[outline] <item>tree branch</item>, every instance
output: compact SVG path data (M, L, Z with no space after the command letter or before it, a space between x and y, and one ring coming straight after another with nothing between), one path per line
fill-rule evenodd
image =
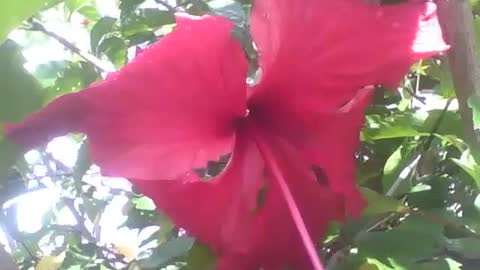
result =
M468 100L470 96L475 95L480 96L480 67L478 61L477 48L474 25L474 17L468 0L439 0L438 4L439 18L446 41L452 46L448 53L448 61L452 74L456 94L459 104L459 108L463 123L466 142L475 150L480 151L480 133L473 128L472 112L468 105Z
M156 3L161 5L167 9L169 11L173 13L177 12L177 8L169 4L167 1L163 0L155 0Z
M92 232L85 226L86 219L76 208L74 199L65 197L61 197L61 200L73 215L77 223L75 228L80 234L83 237L90 243L95 244L97 248L97 256L113 267L117 263L127 264L123 258L123 257L113 252L105 246L98 245L98 240L94 232ZM52 155L47 153L42 156L43 162L47 169L50 175L54 175L55 171L52 167L51 161L58 166L59 165L63 165L55 159ZM114 255L114 258L109 258L108 255L104 254L104 251L108 252L109 254Z
M81 50L75 45L64 38L49 30L45 28L43 24L33 21L30 28L24 28L24 30L41 32L57 41L61 44L67 49L78 55L90 63L99 70L103 72L111 72L116 71L111 64L107 63L96 57Z

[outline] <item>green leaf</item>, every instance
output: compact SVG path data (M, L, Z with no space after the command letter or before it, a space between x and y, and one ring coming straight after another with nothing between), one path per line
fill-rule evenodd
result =
M182 236L169 241L162 244L154 250L152 255L148 259L139 260L138 263L141 267L154 269L159 268L166 265L171 262L175 259L186 255L188 251L193 247L194 241L191 237Z
M393 269L383 264L379 261L374 259L368 258L366 262L359 266L358 270L386 270Z
M417 270L465 270L460 263L449 258L444 258L446 259L435 259L431 261L422 263L420 269Z
M406 229L396 229L391 231L381 232L370 232L361 234L355 241L358 248L359 254L365 256L376 259L383 264L394 269L398 266L403 266L407 269L418 269L417 262L421 259L432 256L440 251L440 240L435 237L435 235L424 233L422 231L410 228Z
M474 20L475 34L477 44L480 44L477 42L480 42L480 18L478 16L474 16ZM475 3L474 10L478 13L480 10L480 5L478 5L478 1L476 5ZM473 0L476 1L478 0ZM478 54L477 55L478 57Z
M366 216L373 216L381 214L384 214L392 212L404 212L408 208L399 201L392 197L388 197L378 193L368 188L361 187L360 190L368 203L368 207L364 210L363 215Z
M459 137L463 137L463 128L460 116L457 111L450 111L450 110L443 112L443 110L430 110L427 117L425 119L422 124L422 126L418 127L419 132L431 133L435 128L436 135L444 135L442 136L450 135L454 135ZM442 117L440 124L438 126L438 120Z
M439 87L438 92L441 96L448 99L453 98L456 96L455 89L451 73L449 66L447 62L442 62L441 67L441 72L440 83Z
M406 142L399 146L398 148L387 160L384 167L384 174L382 180L384 190L385 194L399 178L401 173L405 168L408 164L412 162L415 155L415 150L418 144L418 141L409 141L411 142ZM396 188L397 192L405 192L408 187L408 181L403 181L401 186L398 188Z
M158 218L158 224L157 224L160 228L158 232L158 239L161 241L159 242L164 242L175 227L174 223L164 214L160 214Z
M1 186L3 182L7 180L7 175L9 174L9 170L19 156L20 151L19 150L15 144L9 142L4 136L1 131L3 129L0 129L0 186Z
M100 78L99 74L96 71L93 66L88 63L83 61L69 63L67 67L61 72L59 74L53 85L47 88L47 92L44 99L46 103L47 102L59 96L64 94L73 92L84 88L88 86L93 82Z
M477 188L480 188L480 167L476 162L469 148L462 153L460 159L452 159L453 162L459 166L466 172L470 175L475 182L477 186Z
M468 1L472 7L473 10L475 14L477 14L479 10L480 6L480 0L470 0Z
M141 16L145 18L145 22L149 27L153 29L158 28L164 25L171 24L175 23L175 19L173 14L172 13L168 11L150 8L145 8L147 9L141 9L140 12Z
M102 17L92 28L90 34L90 43L91 49L94 54L98 55L98 46L101 40L109 33L113 32L115 24L118 20L116 18L108 17Z
M449 182L445 179L440 177L435 177L426 183L418 184L411 189L408 195L408 202L410 207L429 208L440 208L445 206L449 191L447 186Z
M65 5L68 10L70 14L72 14L78 10L88 2L90 1L88 0L65 0Z
M429 66L427 70L428 74L438 80L440 85L435 89L437 94L447 99L454 98L455 94L453 82L450 69L448 63L445 59L442 59L441 63L436 63L432 61L433 63Z
M39 64L35 69L33 73L35 77L39 80L43 87L45 87L53 85L58 76L66 69L69 63L68 61L62 60L60 61L50 61L46 63Z
M358 270L462 270L461 266L458 262L448 259L438 258L422 262L408 266L402 263L390 262L387 265L373 258L367 258L363 264L359 266Z
M390 232L393 233L399 232L401 234L405 234L411 232L416 232L414 233L420 235L421 239L425 239L425 241L434 243L436 243L432 245L438 248L444 245L445 238L443 234L444 230L444 224L436 223L432 223L431 221L419 216L415 215L409 215L404 219L400 225ZM423 211L422 213L432 216L439 217L444 217L443 214L435 209L431 211ZM446 212L443 209L442 212Z
M2 82L2 86L0 90L0 122L14 122L22 120L25 115L40 108L42 104L42 89L38 81L23 68L24 59L17 44L12 41L7 41L0 46L0 81Z
M146 30L146 31L139 32L128 36L126 36L127 44L128 42L129 46L133 46L146 42L150 42L154 41L156 37L154 32L150 30Z
M121 15L122 19L125 17L129 16L130 14L134 12L137 7L144 2L146 1L144 0L120 0L120 4L119 7L121 11Z
M99 12L94 6L89 5L85 5L76 11L85 17L86 18L92 21L98 21L101 17L101 16Z
M11 31L25 20L32 16L36 13L43 9L51 6L62 1L59 0L2 0L0 3L0 11L3 13L0 17L0 43L4 42L8 35Z
M186 259L187 265L190 269L201 270L210 270L215 268L216 258L214 253L208 246L197 241L195 243L189 252Z
M101 43L98 48L98 53L105 53L111 62L118 68L119 68L125 65L127 61L127 45L123 39L116 37L111 37L104 39Z
M149 226L154 226L158 225L158 215L157 211L143 210L142 210L132 207L128 212L126 215L129 217L123 225L131 229L142 228Z
M412 113L395 115L386 117L382 115L367 115L366 120L366 126L361 133L361 141L371 141L385 139L409 137L422 136L428 136L429 132L422 132L418 130L423 125L424 119L421 119L421 115L416 115Z
M366 116L366 125L361 134L362 141L374 141L382 139L388 139L410 137L420 137L429 136L435 126L437 132L433 135L455 135L461 137L462 135L462 128L460 118L457 112L449 111L442 113L442 110L432 110L427 113L420 111L414 112L410 111L402 112L395 112L392 114L391 110L388 110L388 115L376 114L370 114ZM439 116L443 114L443 121L441 121L440 126L436 127L436 124Z
M151 211L156 209L155 203L149 198L145 196L144 196L137 198L133 198L132 201L136 209Z
M457 239L452 239L448 240L447 250L454 252L461 255L465 258L470 259L480 259L480 239L476 238L459 238Z
M476 96L471 96L468 100L468 106L472 109L472 113L473 125L474 129L479 129L480 127L480 97Z
M151 31L152 29L147 23L147 22L144 17L136 16L137 15L126 18L122 22L122 32L123 36L127 37L132 36L139 33Z

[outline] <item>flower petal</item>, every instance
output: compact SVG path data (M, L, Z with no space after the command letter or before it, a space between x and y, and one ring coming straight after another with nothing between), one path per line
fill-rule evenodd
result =
M396 87L412 63L424 57L446 50L448 46L443 42L441 30L437 20L435 3L413 0L401 4L381 6L368 4L360 0L305 0L301 1L281 0L256 0L252 17L252 34L259 49L261 66L263 73L261 83L270 85L261 90L275 92L271 95L277 95L279 91L289 92L284 97L296 95L305 99L310 98L330 97L341 91L351 92L371 84L382 84L389 87ZM346 95L340 102L350 99L353 95Z
M177 17L178 26L172 33L144 51L117 73L110 74L107 79L80 92L63 96L52 102L44 109L32 115L24 123L6 126L10 138L28 148L68 132L85 132L89 137L93 159L102 169L102 174L140 179L153 179L174 178L196 166L204 166L207 162L231 151L234 138L234 120L245 115L245 79L248 67L241 46L231 35L233 26L228 20L221 17Z
M264 219L264 231L268 229L268 234L263 231L258 234L263 240L260 250L268 250L267 257L264 258L266 269L281 269L283 265L299 269L323 269L317 258L312 257L317 255L315 244L321 239L330 221L343 221L345 217L344 199L341 193L334 192L325 180L318 176L294 145L285 140L266 131L264 135L266 140L257 137L257 142L267 163L269 182L270 193L266 200L262 215ZM287 235L288 237L278 237L278 235ZM278 260L279 256L283 260Z
M304 160L325 175L331 189L345 197L349 214L355 217L366 204L357 190L355 179L355 154L360 143L360 130L364 122L364 114L373 93L373 87L367 87L358 91L353 99L339 109L328 109L329 105L324 105L323 100L308 103L303 106L291 107L283 107L274 102L274 98L264 99L264 103L254 104L252 112L259 126L285 139L300 151Z
M366 202L357 188L356 181L356 171L355 154L360 144L360 131L363 126L365 111L369 104L373 93L373 88L367 87L357 92L356 96L334 114L327 117L319 130L310 129L311 132L309 138L304 140L296 140L296 146L303 150L304 157L310 162L323 170L333 191L343 194L346 200L346 204L349 216L357 217L366 205Z
M251 136L244 133L238 136L232 158L225 171L214 179L206 182L199 179L190 179L182 181L133 181L137 186L155 201L158 207L166 212L176 223L194 237L212 247L219 257L217 263L217 270L241 269L245 270L262 268L267 269L280 269L284 266L293 266L297 269L311 269L311 264L280 187L266 168L263 158ZM328 187L318 183L313 174L292 147L276 138L267 138L272 150L299 208L311 238L319 241L330 220L341 220L344 216L343 196L330 191Z
M175 181L151 181L133 180L134 185L146 195L152 198L158 207L168 214L177 225L186 229L189 234L208 244L215 250L220 253L226 252L225 248L230 252L242 252L247 253L251 245L244 236L250 234L253 228L249 227L255 210L257 193L263 180L263 161L253 143L244 136L240 135L237 139L232 157L224 171L218 176L206 181L193 174Z

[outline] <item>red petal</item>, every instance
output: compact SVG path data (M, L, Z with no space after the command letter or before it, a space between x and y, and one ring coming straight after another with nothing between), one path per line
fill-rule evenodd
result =
M143 181L133 180L134 184L143 192L154 200L158 207L164 211L174 220L177 225L186 229L189 233L221 253L226 249L230 252L241 251L247 253L251 245L243 235L250 234L253 228L248 228L251 222L256 205L257 192L261 187L263 181L263 161L251 141L244 136L239 136L231 159L226 170L216 177L208 181L202 180L193 173L178 181ZM237 228L243 225L242 230Z
M315 131L309 134L309 138L304 140L296 140L296 146L303 149L305 157L313 164L323 169L330 184L332 189L336 192L343 194L346 199L347 208L350 215L354 217L358 216L366 205L366 203L357 188L356 181L356 174L355 153L360 145L360 131L363 126L365 110L369 104L373 92L373 88L365 88L357 92L359 93L348 103L341 108L334 114L327 117L321 126L321 130Z
M263 100L263 103L257 104L253 103L252 115L260 127L286 139L303 153L303 158L310 164L323 171L333 191L343 194L347 202L349 213L354 216L358 214L365 204L360 194L357 190L355 180L355 159L354 155L360 143L360 130L364 122L364 114L374 89L370 87L358 91L355 97L339 109L328 109L329 105L324 106L323 100L306 103L305 106L287 107L280 106L274 97Z
M268 84L263 91L271 91L273 95L281 95L287 100L294 95L304 99L330 98L342 92L351 92L371 84L381 84L391 87L396 87L412 63L419 59L447 49L437 20L435 3L423 1L412 1L401 4L384 6L370 5L360 0L306 0L302 1L280 0L256 0L252 17L252 34L260 52L260 62L263 72L262 84ZM337 105L350 99L352 95L347 95L338 99Z
M265 269L280 269L284 266L293 266L297 269L312 269L309 259L280 187L265 166L261 155L249 134L240 134L232 158L226 170L219 176L213 180L206 182L200 180L170 181L134 181L140 188L153 198L159 208L163 210L181 227L185 228L189 234L213 247L219 257L217 266L218 270L252 270L261 267ZM267 142L288 184L289 189L295 199L311 238L317 240L322 236L329 221L343 219L344 209L341 196L330 191L327 187L317 183L307 164L301 162L302 158L286 143L277 138L268 138ZM264 199L262 204L258 199L263 189Z
M108 76L106 80L78 93L63 96L54 101L41 111L31 116L23 123L6 127L10 138L28 148L70 131L78 131L86 133L90 139L93 158L105 174L140 179L157 179L177 177L195 166L203 166L209 160L216 159L221 155L231 151L234 135L234 119L245 115L245 79L247 72L247 64L240 44L231 37L233 26L229 21L221 17L210 17L196 18L178 17L176 30L146 50L120 71Z
M256 142L266 161L269 173L269 182L272 194L265 206L265 228L274 228L271 237L280 234L291 235L285 239L277 238L273 243L266 238L262 241L263 245L262 250L270 250L270 260L266 259L268 268L275 269L280 269L283 265L273 258L283 257L288 266L294 266L308 269L323 270L315 245L323 234L329 221L334 220L343 220L345 214L342 196L331 191L323 179L318 179L309 165L298 153L293 146L282 139L266 132L263 136L258 136ZM281 229L277 224L282 220L290 221L283 224ZM297 247L289 251L285 247ZM283 211L273 210L282 207ZM269 138L265 141L262 137ZM264 231L259 235L265 235ZM323 211L319 211L320 206Z

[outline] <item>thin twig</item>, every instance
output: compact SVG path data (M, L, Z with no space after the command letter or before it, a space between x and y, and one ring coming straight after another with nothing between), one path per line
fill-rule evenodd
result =
M161 0L155 0L156 3L161 5L163 6L169 11L175 13L173 12L177 12L177 8L176 8L168 3L167 1Z
M182 3L177 5L176 8L178 10L182 8L183 7L187 6L187 5L192 3L194 1L190 0L188 0Z
M57 41L69 50L78 55L87 61L99 70L103 72L111 72L116 71L111 64L107 63L96 57L81 50L75 45L64 38L53 32L45 28L43 24L33 21L30 28L23 28L24 30L41 32Z
M89 230L88 229L85 224L86 218L79 213L76 209L74 199L63 197L62 196L61 200L70 211L74 217L76 221L76 230L80 232L81 236L82 236L89 242L93 244L97 247L97 256L101 258L106 262L112 266L114 266L117 262L121 263L126 264L125 260L123 260L122 256L117 255L108 248L104 246L99 245L94 233ZM51 162L55 162L53 163L57 164L61 163L52 157L49 153L45 155L42 155L43 162L46 167L48 172L52 175L55 174L54 170L51 166ZM114 259L108 257L104 252L105 251L115 256Z
M451 226L457 228L464 229L472 235L473 237L480 238L480 234L467 228L466 226L447 219L440 216L432 215L417 209L410 208L406 208L402 213L394 213L389 215L370 225L367 225L365 229L359 232L354 238L359 238L364 234L372 231L376 229L384 224L399 214L408 214L422 219L434 224L438 224L446 226ZM353 245L349 244L335 252L330 258L325 268L327 270L334 270L344 257L348 256L349 252Z
M425 98L420 96L412 90L408 88L405 88L405 89L409 95L424 105L426 105Z
M420 70L423 62L421 59L417 65L416 74L416 80L415 93L418 93L420 89L420 82L421 74Z
M409 163L411 168L410 175L404 178L399 176L392 185L386 193L386 196L393 196L399 187L400 187L404 180L408 179L412 180L415 175L416 171L417 171L418 165L423 154L430 149L433 140L441 124L444 119L450 105L453 99L449 99L446 103L440 114L436 120L429 134L429 136L418 153L414 155Z
M393 196L405 179L413 179L421 156L424 153L430 148L432 141L440 126L453 99L449 99L433 126L427 139L419 153L414 156L409 163L412 168L408 176L404 178L398 177L386 193L386 196ZM325 267L326 270L332 270L336 268L341 259L347 255L352 246L353 245L347 245L334 253L330 258ZM407 208L407 213L423 218L433 223L446 224L454 224L453 222L447 221L439 217L426 214L420 211ZM363 234L374 230L389 221L393 217L397 215L395 214L390 214L383 218L366 226L365 229L359 232L356 237L358 237Z
M412 179L415 174L419 161L421 157L421 154L416 154L411 160L408 164L410 164L406 167L411 167L410 171L407 176L408 177L402 177L399 175L398 177L390 187L385 194L387 196L391 196L395 195L395 194L400 187L403 182L407 179Z
M447 101L447 102L441 113L434 124L427 140L424 144L422 149L424 152L428 150L429 149L434 138L445 116L449 108L449 107L454 99L452 98Z
M95 243L96 243L96 239L94 235L86 228L85 223L86 219L78 212L74 204L74 200L70 198L62 198L62 201L65 205L70 211L73 215L74 216L78 226L77 227L78 231L80 232L82 236L86 238L88 242Z

